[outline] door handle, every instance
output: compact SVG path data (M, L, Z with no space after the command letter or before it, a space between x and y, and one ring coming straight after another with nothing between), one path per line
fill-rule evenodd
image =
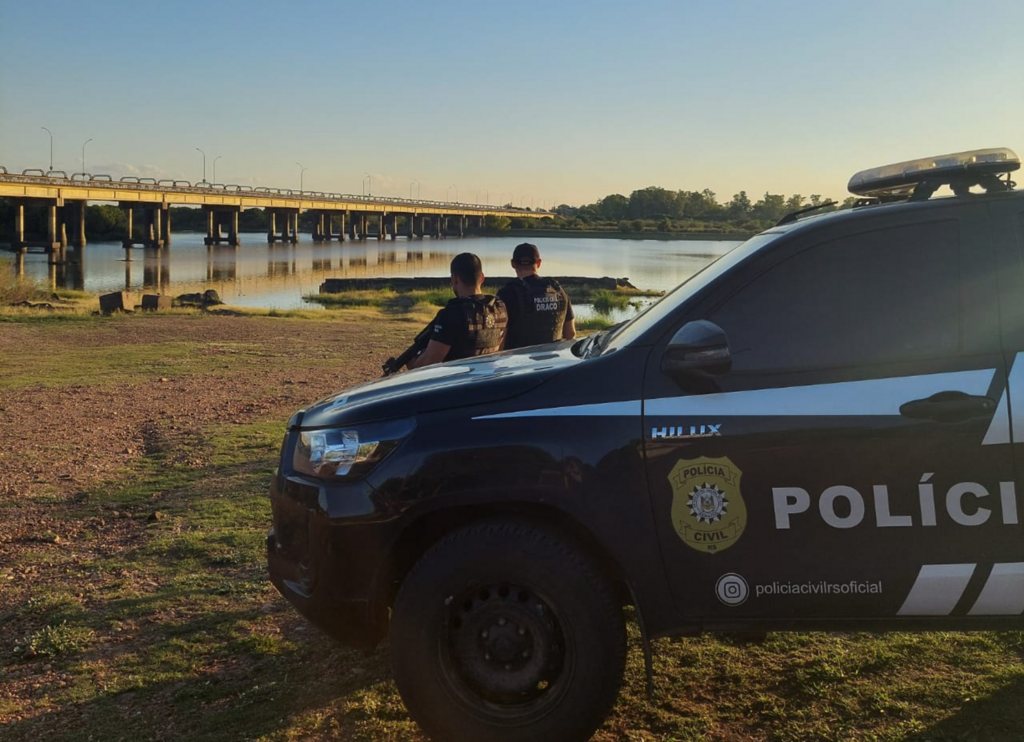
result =
M996 406L994 400L984 396L975 396L957 391L943 391L924 399L914 400L904 403L899 410L901 415L909 418L930 420L947 423L960 422L972 418L990 415Z

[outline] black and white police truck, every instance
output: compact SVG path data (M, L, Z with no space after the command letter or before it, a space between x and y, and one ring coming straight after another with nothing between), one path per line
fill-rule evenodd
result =
M575 742L590 737L617 697L625 656L624 604L635 606L649 664L650 638L706 631L1023 628L1024 536L1019 477L1024 467L1024 197L1009 176L1021 163L1010 149L987 149L901 163L857 173L849 183L858 204L832 213L792 215L726 254L627 323L589 337L433 366L355 387L300 411L291 419L271 491L273 526L266 543L273 583L307 619L348 645L370 648L388 637L394 678L411 715L432 738L452 742Z

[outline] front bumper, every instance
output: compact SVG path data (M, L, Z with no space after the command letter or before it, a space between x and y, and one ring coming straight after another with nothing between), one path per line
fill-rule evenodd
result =
M376 646L387 634L388 610L386 593L380 589L379 576L385 572L391 530L387 524L365 516L345 519L331 518L330 500L341 497L349 505L362 502L372 514L372 489L363 482L345 486L343 493L316 485L307 480L274 476L271 486L271 500L274 524L266 539L268 569L272 583L291 604L312 623L346 645L366 649Z

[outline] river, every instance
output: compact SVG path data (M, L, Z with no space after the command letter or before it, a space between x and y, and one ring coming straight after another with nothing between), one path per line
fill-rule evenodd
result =
M102 293L121 290L175 295L214 288L228 305L286 309L319 307L302 299L305 294L316 293L325 277L446 276L451 257L466 250L480 255L486 276L485 289L495 290L514 274L509 264L513 248L523 237L478 237L412 240L314 243L307 235L296 245L268 245L263 234L243 233L240 248L221 246L207 250L201 233L173 233L171 246L162 251L134 248L129 261L119 242L94 242L85 247L83 265L77 266L75 249L68 249L69 262L62 266L49 266L46 254L30 253L24 256L23 274L53 286ZM543 275L629 278L640 289L670 290L710 262L740 243L733 241L607 239L583 237L531 238L539 246L543 261ZM576 313L582 318L594 313L591 307L582 304ZM14 257L0 256L9 269L18 270Z

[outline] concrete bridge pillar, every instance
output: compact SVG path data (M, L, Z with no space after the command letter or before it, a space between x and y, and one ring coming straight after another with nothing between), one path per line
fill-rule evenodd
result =
M324 241L324 214L321 210L313 214L313 219L312 238L314 242L320 242Z
M406 235L409 240L415 239L415 215L410 214L406 216Z
M458 217L459 223L459 237L461 238L465 236L466 225L467 219L465 215L461 215Z
M337 238L339 242L345 242L346 220L346 212L340 212L339 217L339 229L338 233Z
M292 222L290 240L291 244L297 244L299 240L298 236L299 234L299 212L297 209L291 216L291 224Z
M24 202L20 200L16 200L14 205L15 207L15 223L12 247L18 250L22 250L26 247L25 242L25 221Z
M60 248L58 220L58 210L57 203L54 202L47 205L47 252L59 251Z
M377 237L378 241L384 240L385 236L385 217L382 213L377 216L377 230L378 228Z
M68 215L67 210L69 207L61 205L57 207L58 233L58 240L60 244L61 260L64 261L64 255L68 246L67 227L67 219Z
M398 224L398 218L397 214L391 214L389 218L389 236L391 240L395 240L397 238Z
M206 219L207 233L204 242L208 247L214 245L215 229L215 222L216 220L214 211L208 207L204 207Z
M74 232L75 236L73 243L77 250L86 247L86 224L87 202L83 200L75 202L73 211L74 215Z
M367 238L368 220L367 214L363 213L359 217L360 224L359 231L359 239L364 242Z
M125 213L126 225L126 232L125 237L122 241L123 247L129 251L126 255L126 260L130 260L130 249L134 242L134 210L131 205L121 206Z
M228 241L229 245L236 247L240 246L239 227L239 211L233 211L229 216L229 228Z
M160 225L160 207L145 210L145 223L146 237L151 241L146 247L161 249L165 243L161 237Z
M161 228L163 243L165 247L170 247L171 243L171 221L170 208L168 204L162 204L159 212L159 216L161 223Z
M268 243L273 244L277 237L276 217L277 215L276 211L272 210L268 210L269 221L268 226L267 239Z

